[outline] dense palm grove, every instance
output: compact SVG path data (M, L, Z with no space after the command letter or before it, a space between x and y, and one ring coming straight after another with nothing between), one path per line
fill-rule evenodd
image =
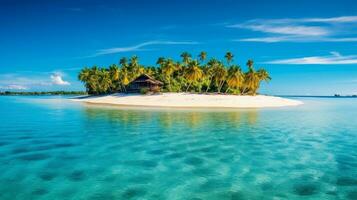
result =
M248 60L246 64L249 69L244 73L239 65L232 64L234 55L230 52L225 53L225 62L213 58L207 61L207 56L206 52L202 52L198 55L197 59L193 59L189 53L185 52L181 54L182 62L178 62L168 58L160 57L157 61L157 66L144 66L140 64L137 56L134 56L129 59L125 58L121 58L118 65L114 64L106 68L99 67L95 66L91 68L86 67L82 69L78 77L85 84L88 94L104 94L118 92L125 92L129 83L142 74L147 74L164 83L163 92L191 92L206 93L210 92L225 93L245 95L256 95L262 81L269 81L271 79L268 73L265 69L254 69L252 60Z

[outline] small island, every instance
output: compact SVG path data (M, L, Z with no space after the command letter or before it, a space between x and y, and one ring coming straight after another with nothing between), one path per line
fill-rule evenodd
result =
M180 107L223 108L252 108L271 107L292 106L301 105L302 102L289 99L271 96L267 96L258 94L259 87L263 81L267 82L271 80L269 73L263 68L255 70L253 60L248 60L246 64L248 69L247 71L243 71L239 65L233 64L234 55L230 52L225 53L225 62L212 58L207 61L207 52L201 52L195 60L187 51L181 54L182 62L167 58L161 57L156 61L157 66L144 66L140 64L137 56L133 56L129 59L125 58L120 58L119 65L113 64L107 68L94 66L90 68L86 67L79 72L78 79L83 82L89 95L85 97L75 98L74 100L88 103L107 104L126 106Z

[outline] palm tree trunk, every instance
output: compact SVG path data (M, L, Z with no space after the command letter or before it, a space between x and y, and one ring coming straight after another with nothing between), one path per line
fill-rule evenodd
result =
M213 75L212 78L210 80L208 85L206 89L206 94L210 88L211 83L213 79Z
M241 92L242 96L243 95L246 93L247 87L244 87L242 91Z
M169 91L170 93L171 91L171 78L169 77L168 79Z
M123 89L123 92L126 92L126 88L125 85L122 85Z
M190 83L186 89L186 92L188 92L188 90L192 83Z
M223 86L224 82L225 81L221 81L219 84L218 92L220 93L221 90Z
M207 93L210 88L210 82L207 87L205 92Z
M253 93L254 97L255 96L258 90L258 88L254 88Z
M125 92L125 89L120 83L119 87L120 85L120 90L121 92Z

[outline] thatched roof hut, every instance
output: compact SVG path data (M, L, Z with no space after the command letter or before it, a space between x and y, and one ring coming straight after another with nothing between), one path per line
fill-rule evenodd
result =
M130 83L129 84L129 88L128 86L127 92L136 93L134 92L139 92L143 89L145 89L148 91L156 92L160 91L161 87L163 84L162 82L157 80L146 74L142 74Z

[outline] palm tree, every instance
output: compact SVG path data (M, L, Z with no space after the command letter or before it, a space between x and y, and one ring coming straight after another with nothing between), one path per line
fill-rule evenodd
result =
M185 77L187 80L189 84L187 88L186 87L186 92L187 92L191 85L201 79L203 75L202 69L199 66L198 62L196 60L189 62L188 68L187 68L185 73Z
M126 87L130 82L129 78L129 74L127 68L122 68L120 74L120 78L119 78L121 86L122 87L124 91L126 91Z
M163 57L159 57L156 63L157 64L161 66L164 64L166 59Z
M179 62L175 62L174 65L175 68L178 72L178 70L182 70L182 64Z
M80 72L78 76L78 79L83 82L87 82L89 79L91 70L87 67L84 67Z
M123 67L127 67L127 58L126 57L122 57L119 61L119 64Z
M257 70L257 73L260 80L265 81L267 82L271 80L271 78L268 72L264 69L261 69Z
M272 79L271 78L268 72L264 69L258 69L256 73L259 79L259 82L254 89L253 93L256 94L256 93L260 86L260 82L263 81L268 82Z
M203 51L201 52L200 53L198 56L201 62L203 62L207 57L207 53Z
M211 84L214 76L215 70L215 68L219 65L219 61L215 59L211 59L207 64L204 71L205 72L205 76L207 80L207 81L206 85L207 83L206 94L209 91L210 87Z
M156 76L156 68L154 67L147 67L146 66L145 71L144 73L154 77Z
M111 65L109 68L109 72L112 80L114 81L118 81L119 79L119 71L120 71L118 67L115 65Z
M162 68L163 69L161 69L164 76L168 83L168 89L171 93L172 89L171 91L171 77L174 72L176 68L175 69L175 64L173 60L171 59L167 59L169 60L165 60L167 61L163 63Z
M260 79L258 75L253 67L254 62L252 61L254 60L248 60L247 63L248 69L248 71L245 75L245 82L244 87L242 91L244 91L241 93L245 94L247 92L253 95L257 94L256 93L257 88L259 87Z
M139 63L138 56L135 55L131 57L130 60L131 65L135 67L138 66L138 61Z
M78 76L78 79L85 84L86 90L89 94L92 94L92 90L89 83L88 83L90 79L91 73L91 69L87 68L89 67L84 67L86 68L83 68L80 72Z
M187 52L183 52L180 56L181 56L183 61L187 66L190 61L192 56L190 56L192 55Z
M231 89L238 90L240 86L241 87L244 82L244 75L240 67L235 65L233 66L231 66L228 71L227 83L228 87L226 91L226 93Z
M100 85L99 81L100 77L100 70L97 66L93 66L90 70L90 75L88 80L87 83L89 87L91 95L92 94L99 94L101 93L100 89Z
M246 64L248 67L248 68L252 68L254 63L255 62L251 59L249 59Z
M109 71L103 68L99 70L98 89L98 93L100 94L104 94L108 92L112 83L110 76L110 75Z
M231 52L227 52L225 55L226 60L228 65L230 65L230 64L232 61L234 56Z
M110 88L111 91L113 92L119 89L120 84L119 83L119 77L120 69L115 65L111 65L109 68L109 72L112 84Z
M219 63L215 68L214 76L215 82L215 84L217 88L218 93L220 93L223 86L225 82L227 74L227 70L225 68L222 63Z
M139 60L138 56L135 56L135 55L130 58L130 62L128 66L128 77L129 81L131 81L137 77L144 73L145 69L141 66L139 64Z

